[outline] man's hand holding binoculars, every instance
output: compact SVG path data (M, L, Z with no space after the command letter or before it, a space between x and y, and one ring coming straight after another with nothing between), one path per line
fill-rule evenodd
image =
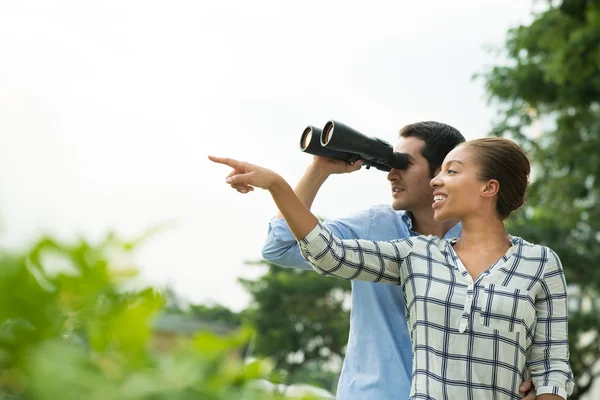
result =
M358 160L355 162L348 162L343 160L327 157L314 155L311 167L323 172L323 173L327 175L349 173L357 171L362 167L364 160Z

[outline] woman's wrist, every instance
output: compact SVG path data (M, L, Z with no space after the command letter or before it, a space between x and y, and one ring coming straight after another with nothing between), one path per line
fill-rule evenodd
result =
M288 183L287 183L283 177L275 173L274 174L273 180L272 182L268 189L271 194L274 195L280 194L284 192L288 188L292 189L291 188Z

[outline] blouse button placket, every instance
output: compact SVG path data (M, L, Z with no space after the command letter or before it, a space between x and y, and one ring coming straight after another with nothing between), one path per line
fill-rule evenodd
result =
M469 317L471 312L473 299L473 290L474 286L473 281L470 276L466 278L469 283L467 287L467 295L465 301L463 313L461 319L459 326L459 332L464 333L468 324Z

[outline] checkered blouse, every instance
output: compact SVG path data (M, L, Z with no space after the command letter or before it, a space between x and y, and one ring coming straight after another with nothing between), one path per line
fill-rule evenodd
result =
M418 236L390 242L378 242L363 240L340 240L320 223L299 244L303 257L322 275L401 285L404 292L413 350L413 363L411 399L494 399L520 399L519 386L524 379L525 370L529 369L538 394L555 393L565 398L573 391L573 378L569 363L565 280L560 260L552 250L543 246L531 244L518 237L511 238L512 246L503 257L474 281L454 251L451 241L431 236Z

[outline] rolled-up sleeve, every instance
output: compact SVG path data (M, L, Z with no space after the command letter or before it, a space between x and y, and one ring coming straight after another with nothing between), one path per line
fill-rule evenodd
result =
M283 218L275 218L270 221L266 240L263 246L262 253L263 259L283 267L311 270L311 267L302 256L299 250L297 241L286 222ZM348 217L330 221L325 221L324 225L328 227L335 235L341 238L350 238L367 237L370 233L372 210L368 209L353 214Z
M573 392L574 380L569 361L569 351L566 284L563 270L559 258L552 250L548 249L549 254L542 282L542 291L536 299L537 324L530 353L528 359L528 364L537 395L546 394L555 394L565 398Z
M283 267L311 270L311 266L303 259L298 249L297 241L284 219L274 219L269 222L267 238L263 246L262 253L263 259Z
M325 276L333 276L350 280L359 280L392 284L401 284L401 268L406 258L412 250L413 244L410 238L388 242L379 242L364 240L342 240L332 234L333 233L320 222L307 236L298 241L301 254L314 270Z

